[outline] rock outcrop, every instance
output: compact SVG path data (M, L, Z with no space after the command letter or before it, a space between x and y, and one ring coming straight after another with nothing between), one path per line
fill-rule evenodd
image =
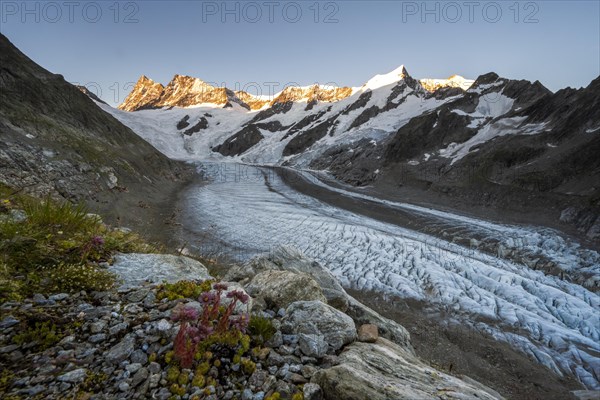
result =
M267 307L278 309L288 307L291 303L302 300L304 301L317 300L327 302L320 287L317 282L308 275L294 273L289 271L267 270L256 275L246 286L248 293L254 297L259 297L265 301Z
M356 342L346 347L339 357L339 365L319 371L312 377L311 382L316 383L322 388L325 400L336 400L341 399L354 400L427 399L437 398L444 399L476 399L495 400L503 398L499 394L488 388L473 381L468 383L458 378L447 375L425 365L413 356L397 345L384 339L378 339L377 343L364 343Z

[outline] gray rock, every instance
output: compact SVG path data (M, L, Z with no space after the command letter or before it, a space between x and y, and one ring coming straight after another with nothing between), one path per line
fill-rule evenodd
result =
M143 365L147 364L148 360L148 356L147 355L143 350L139 349L134 351L133 352L130 357L131 362L134 363L138 363L142 365Z
M112 363L119 363L127 359L131 355L134 350L135 343L135 337L131 334L126 336L123 340L115 345L107 352L105 356L106 360Z
M323 399L323 395L322 390L320 386L314 383L306 383L303 388L303 392L304 400L321 400Z
M246 287L249 294L254 297L262 297L265 301L268 308L281 308L286 307L295 301L306 300L318 300L327 302L318 283L308 275L285 271L269 270L260 273L255 276Z
M57 380L61 382L74 383L82 382L85 378L87 373L87 369L81 368L66 373L62 375L58 376Z
M242 400L252 400L253 398L253 393L250 389L247 389L243 390L241 397Z
M138 370L142 368L142 365L139 363L133 363L128 365L124 368L130 373L133 374L137 372Z
M274 348L280 347L283 343L283 337L281 332L277 331L265 344L265 346L269 347Z
M20 347L18 346L20 345L13 344L12 345L8 345L6 346L0 347L0 354L4 354L12 352Z
M156 323L156 330L159 332L164 333L168 333L172 327L173 326L171 322L170 322L165 319L162 319Z
M162 369L160 364L156 362L151 362L148 367L149 372L153 374L159 373L161 370Z
M268 375L267 371L261 370L256 370L250 377L248 381L249 384L257 388L261 388L263 385Z
M342 312L320 301L299 301L291 304L286 311L286 315L283 319L282 330L286 330L296 334L302 333L307 334L321 335L334 352L343 346L355 340L357 335L354 320Z
M261 391L259 391L254 395L252 400L263 400L265 396L265 392Z
M41 305L46 304L48 301L44 295L37 293L35 294L34 294L32 299L34 303Z
M19 390L19 394L23 394L28 396L33 397L45 391L46 387L38 384L38 385L33 386L24 388L24 389Z
M92 335L88 337L88 341L91 343L95 344L100 343L106 340L106 334L100 333L98 334Z
M267 365L272 366L280 366L284 364L285 362L283 357L276 352L275 351L271 351L267 359Z
M326 355L329 346L325 339L323 335L313 334L307 334L301 333L299 336L299 342L298 342L300 349L304 355L311 357L320 358L324 357Z
M171 396L170 390L164 387L157 392L156 397L157 399L162 400L166 400L170 398Z
M140 302L147 296L150 291L147 289L139 289L131 292L126 296L126 300L131 303L135 303Z
M347 294L332 273L315 261L307 257L298 250L290 246L280 246L271 252L257 256L244 265L231 267L225 276L225 280L241 281L243 284L247 282L260 272L271 270L284 270L300 274L307 274L313 278L321 288L328 304L345 312L348 303Z
M69 295L65 293L58 293L60 294L56 294L49 296L49 300L56 301L61 301L65 300L69 298Z
M147 281L158 283L164 281L172 283L180 280L189 279L195 279L204 280L212 278L203 264L197 261L187 257L162 254L144 254L133 253L129 254L120 254L115 257L115 263L108 269L117 274L123 281L122 288L135 288L140 286Z
M118 388L120 391L125 392L129 390L130 386L127 382L121 382L120 384L119 382Z
M0 329L6 329L15 325L19 323L19 320L18 320L14 317L10 315L8 315L1 321L0 322Z
M597 390L574 390L576 391L572 391L573 395L579 400L596 400L599 398L600 392Z
M113 336L127 329L128 327L128 323L126 322L121 322L109 328L109 333L112 337Z
M147 379L149 375L148 369L144 368L140 368L134 375L131 383L132 387L136 387L141 383L147 380Z
M96 334L102 332L105 328L107 324L108 323L104 320L100 320L100 321L95 322L90 325L90 332L94 334Z

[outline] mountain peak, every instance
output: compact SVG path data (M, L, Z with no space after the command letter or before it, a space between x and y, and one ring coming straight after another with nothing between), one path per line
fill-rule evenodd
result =
M410 77L404 65L400 65L399 67L388 73L384 74L380 74L376 75L370 79L364 84L362 88L371 90L379 88L385 86L390 85L405 79L405 78Z
M125 111L134 111L139 109L150 108L163 91L164 89L163 85L154 81L143 74L138 80L133 89L123 102L118 108Z
M475 81L471 79L467 79L458 74L454 74L446 79L428 78L419 80L421 84L428 92L434 92L441 88L451 87L459 88L465 91L471 87Z

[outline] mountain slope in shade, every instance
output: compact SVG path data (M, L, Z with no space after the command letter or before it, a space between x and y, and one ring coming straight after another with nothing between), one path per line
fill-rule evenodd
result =
M111 115L101 110L91 99L79 89L65 81L61 75L53 74L36 64L22 53L4 36L0 34L0 52L2 59L0 74L0 183L36 195L50 195L54 197L88 201L94 204L94 209L104 207L114 213L119 213L115 201L136 202L142 199L158 198L159 193L174 185L188 174L186 166L167 158Z

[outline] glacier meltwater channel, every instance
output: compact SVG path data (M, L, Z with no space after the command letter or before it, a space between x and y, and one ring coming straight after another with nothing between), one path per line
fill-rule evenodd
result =
M513 260L457 245L448 241L360 215L325 203L296 191L284 183L274 169L236 164L205 164L198 167L210 178L207 184L191 187L186 194L184 228L187 234L206 245L206 238L211 238L212 250L244 259L281 245L292 245L329 268L346 287L390 293L405 298L417 299L450 312L455 323L466 324L504 341L560 374L573 374L590 389L600 389L600 296L580 285L530 268ZM398 203L386 202L370 198L388 206L392 214L398 207L445 220L447 224L466 225L480 229L483 234L497 236L508 243L519 237L520 245L533 247L566 270L586 267L594 280L600 279L600 255L592 251L581 251L578 245L562 238L554 231L504 225ZM309 173L299 173L313 185L325 185ZM340 189L332 189L343 195L365 200L363 196Z

